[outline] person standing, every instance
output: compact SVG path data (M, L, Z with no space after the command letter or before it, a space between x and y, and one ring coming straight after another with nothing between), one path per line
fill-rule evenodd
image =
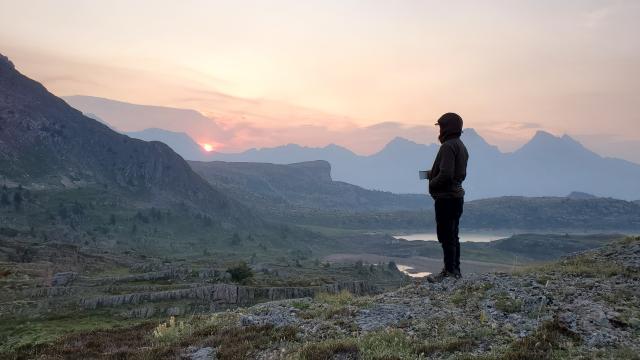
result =
M444 267L440 273L435 275L429 275L426 279L430 282L440 282L448 277L461 278L460 262L459 222L463 211L464 197L465 193L462 184L466 177L466 169L469 156L466 147L460 138L462 134L463 120L457 113L446 113L439 118L436 124L440 128L439 139L441 144L431 170L426 173L429 181L429 192L434 200L437 236L443 250Z

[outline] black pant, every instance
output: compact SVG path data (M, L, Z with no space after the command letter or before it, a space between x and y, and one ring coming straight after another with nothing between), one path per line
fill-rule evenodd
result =
M438 241L441 243L443 249L445 269L450 272L460 271L460 254L459 231L459 220L463 212L464 199L460 198L449 198L445 199L435 199L435 209L437 232Z

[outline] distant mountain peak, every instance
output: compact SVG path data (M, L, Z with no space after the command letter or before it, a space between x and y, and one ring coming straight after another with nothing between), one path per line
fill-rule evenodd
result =
M295 143L290 143L283 146L282 147L282 148L289 149L298 149L307 148L305 147Z
M400 136L396 136L389 142L392 143L401 143L418 144L415 142Z
M408 152L414 152L427 146L426 145L420 144L399 136L397 136L385 145L376 155L382 155L386 157L391 156L395 156L401 154L405 154Z
M550 133L542 130L538 130L535 134L530 141L531 142L537 141L542 142L561 142L565 143L578 144L582 146L579 142L567 134L563 134L562 136L557 136Z
M334 143L330 143L323 148L328 149L334 149L345 150L349 151L348 149L342 146L338 145Z
M598 197L589 193L577 191L574 191L567 195L567 198L579 200L594 199L598 198Z
M165 133L169 133L183 135L188 136L185 132L181 131L176 131L166 130L161 128L155 127L151 127L143 130L142 131L154 132Z
M464 139L474 141L485 144L488 146L495 147L494 145L490 145L474 128L467 128L463 129L462 137L463 141Z
M10 69L15 69L15 67L13 63L8 57L1 54L0 55L0 66L7 67Z
M583 147L583 145L578 141L572 137L567 134L565 134L560 138L564 141L568 143L570 143L578 145L581 147Z
M463 129L463 134L465 134L467 136L475 136L480 137L480 136L477 131L473 128L467 128Z
M596 156L598 155L596 154L586 148L579 142L567 134L560 136L556 136L548 132L539 129L534 136L517 151L518 152L536 151L542 149L548 149L553 148L558 150L567 151L590 153Z
M383 150L385 149L396 148L404 148L411 147L424 146L413 141L405 138L404 137L396 136L385 146Z
M537 130L533 138L534 139L538 138L539 139L557 139L558 137L546 131L542 130Z

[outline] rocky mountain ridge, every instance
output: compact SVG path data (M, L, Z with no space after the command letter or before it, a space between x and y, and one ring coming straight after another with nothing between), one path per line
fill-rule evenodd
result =
M214 188L193 172L187 163L168 146L160 142L145 142L120 134L69 106L66 102L50 93L39 83L19 73L9 59L0 55L0 164L3 183L18 184L35 189L57 188L61 189L91 186L111 191L118 191L151 204L184 203L222 217L233 216L239 206L236 202Z

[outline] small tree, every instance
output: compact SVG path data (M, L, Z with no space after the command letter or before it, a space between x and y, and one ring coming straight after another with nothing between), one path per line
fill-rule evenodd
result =
M0 197L0 205L5 206L10 205L10 200L8 192L8 188L7 188L6 184L2 186L2 193Z
M395 262L394 261L390 261L388 264L388 269L395 272L395 271L399 271L397 266Z
M232 236L230 240L231 247L232 246L237 246L241 245L242 241L242 240L238 233L236 231Z
M244 262L241 262L236 265L227 269L227 271L231 276L232 281L237 282L242 282L254 276L252 269Z

